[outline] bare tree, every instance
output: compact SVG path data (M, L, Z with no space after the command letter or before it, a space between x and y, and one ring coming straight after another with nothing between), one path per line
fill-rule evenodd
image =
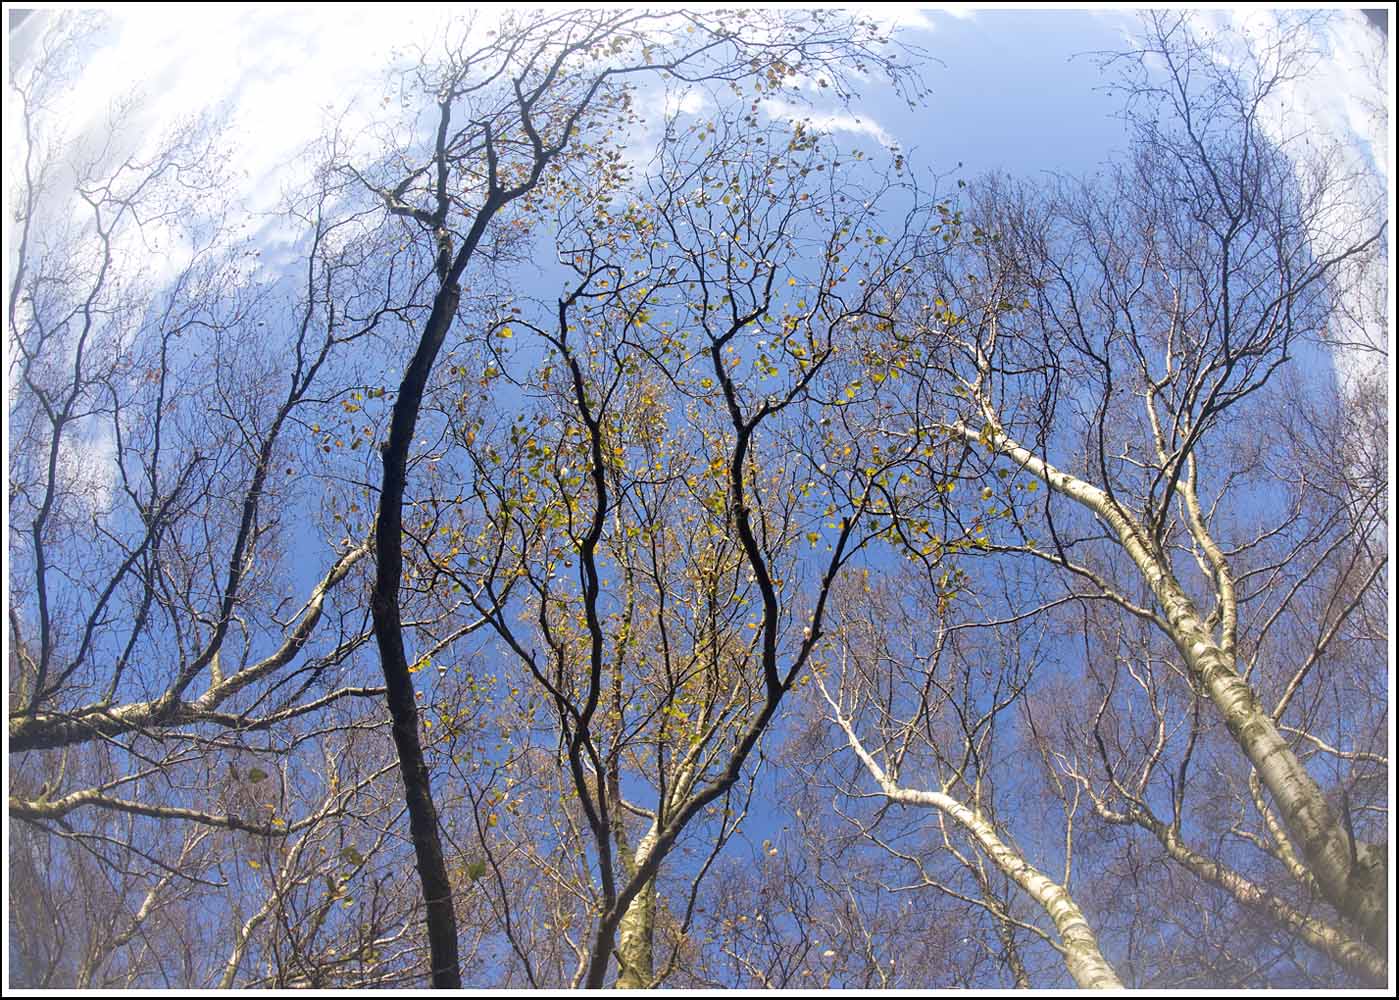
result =
M1349 668L1345 634L1369 645L1377 635L1356 633L1360 611L1384 584L1388 558L1371 543L1383 523L1384 491L1372 475L1362 482L1306 446L1330 404L1327 388L1299 374L1295 364L1329 323L1343 265L1377 245L1379 232L1340 228L1331 193L1346 182L1328 158L1288 159L1291 137L1265 135L1260 118L1271 91L1306 70L1306 55L1290 35L1254 52L1254 64L1223 66L1180 16L1146 21L1147 44L1125 65L1136 144L1131 163L1097 187L1066 184L1041 204L1003 181L983 184L976 213L957 231L971 238L962 264L931 281L915 330L930 343L930 372L951 390L938 400L955 419L925 409L925 429L950 434L1011 477L983 494L1008 526L984 547L1058 568L1075 599L1121 617L1105 640L1123 650L1156 722L1097 754L1103 815L1134 815L1150 830L1162 821L1179 837L1187 773L1211 712L1250 768L1246 798L1261 828L1244 832L1292 875L1292 892L1319 894L1355 932L1337 931L1346 965L1376 974L1387 937L1386 850L1375 842L1387 807L1367 793L1359 810L1348 789L1370 786L1355 772L1328 796L1307 765L1323 752L1349 769L1383 768L1383 713L1367 715L1339 750L1328 736L1346 715L1349 685L1370 683ZM1134 632L1166 640L1178 694L1167 707L1155 653L1139 653ZM1174 820L1143 809L1146 790L1169 782ZM1097 711L1099 722L1124 688L1120 663ZM1210 880L1242 897L1255 897L1221 866ZM1260 897L1259 906L1301 933L1293 915ZM1088 774L1081 749L1067 749L1075 776ZM1186 861L1169 835L1163 846Z
M843 602L849 616L835 634L834 662L815 674L826 715L877 788L873 795L893 804L936 810L960 836L942 826L943 845L976 880L978 895L965 901L988 908L1003 941L1005 962L1019 984L1027 978L1013 934L1028 929L1059 951L1076 984L1086 988L1120 988L1122 984L1103 954L1088 919L1070 893L1077 796L1067 797L1062 838L1063 874L1057 881L1029 861L1000 817L999 787L1017 782L995 761L1008 755L1005 745L1014 738L1013 711L1032 678L1036 641L1013 627L1018 620L1035 618L1029 610L951 625L946 621L950 600L912 574L901 574L863 602ZM1052 934L1018 918L994 891L989 872L957 845L965 837L1000 876L1014 883L1050 918ZM930 874L919 857L883 843L876 819L860 823L862 832L917 868L925 885L952 893L945 883ZM1050 839L1041 819L1034 826L1033 837ZM991 641L977 642L977 634L985 632Z
M10 116L22 130L8 288L10 977L24 987L519 987L1330 986L1386 983L1388 755L1386 244L1373 184L1269 109L1310 68L1310 15L1282 18L1278 37L1238 49L1182 16L1147 16L1141 51L1106 59L1125 95L1132 152L1093 181L980 179L955 200L928 190L897 151L847 145L786 113L809 92L848 102L874 77L913 98L918 78L875 23L840 12L555 11L451 23L388 73L388 98L359 133L342 116L308 146L274 214L276 253L248 231L217 120L150 130L140 99L119 99L95 126L66 119L64 91L81 70L95 21L59 16L10 78Z
M337 456L317 446L326 413L341 410L340 391L323 384L350 376L350 346L374 333L386 309L350 277L373 237L356 215L332 216L333 176L322 173L286 204L285 219L302 239L304 271L275 282L259 272L258 252L234 236L238 207L222 197L226 164L213 123L191 122L162 137L141 132L139 101L118 102L98 129L82 135L60 117L62 88L89 41L86 21L59 17L9 83L27 138L25 169L15 178L16 244L8 304L11 453L9 508L9 816L33 837L30 856L62 859L27 869L39 884L16 905L59 908L77 878L92 915L55 970L33 971L35 982L152 984L202 981L206 973L203 920L179 926L201 892L212 913L237 890L216 870L241 836L271 845L300 844L324 814L295 796L271 803L231 794L230 781L273 787L269 775L305 764L313 739L327 751L362 722L337 710L383 695L354 676L354 654L369 638L350 582L369 548L364 538L335 535L321 545L296 519L323 474L333 475ZM157 924L184 945L167 953L154 940ZM170 971L180 949L185 967Z

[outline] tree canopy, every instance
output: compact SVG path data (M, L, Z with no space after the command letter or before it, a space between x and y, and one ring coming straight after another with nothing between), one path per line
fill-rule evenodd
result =
M1269 33L1211 36L1188 14L1143 15L1132 49L1099 56L1121 102L1125 152L1094 176L945 175L878 135L823 128L817 105L856 114L871 88L920 107L928 55L861 14L787 8L757 11L557 10L451 22L386 70L382 112L333 118L307 142L274 212L251 217L237 190L238 144L213 114L150 136L137 99L117 101L96 128L61 111L102 23L76 12L52 17L8 81L21 140L6 193L13 213L7 275L9 983L15 987L1384 987L1389 981L1388 249L1383 184L1344 151L1278 123L1277 101L1316 70L1315 15L1280 15Z

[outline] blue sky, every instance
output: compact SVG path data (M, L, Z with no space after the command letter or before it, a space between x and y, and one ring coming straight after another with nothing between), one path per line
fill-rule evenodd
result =
M335 8L274 5L216 5L183 8L112 4L110 28L63 99L73 133L98 132L110 100L135 89L143 95L141 132L151 144L180 119L217 109L227 116L240 201L270 251L281 235L270 212L281 192L301 180L300 152L332 120L346 122L350 131L397 111L383 84L391 61L431 36L449 11L432 5L340 5ZM1108 93L1093 53L1121 49L1131 36L1136 15L1118 8L1013 10L965 8L918 12L906 7L868 7L895 27L903 41L927 53L922 72L929 92L925 102L913 110L872 79L852 108L814 105L806 110L769 105L769 114L803 114L836 133L841 145L897 144L914 170L952 180L999 169L1030 181L1049 173L1084 174L1097 170L1125 145L1118 98ZM1284 98L1291 102L1291 120L1344 140L1355 156L1377 162L1386 176L1389 158L1376 134L1374 108L1386 106L1376 69L1379 36L1356 9L1340 12L1318 45L1329 51L1314 81ZM20 60L48 16L40 13L11 34L9 55ZM1196 14L1207 25L1248 28L1260 15L1210 11ZM94 439L85 463L98 480L104 475L101 452L112 444ZM271 278L285 255L269 251L255 267ZM7 171L22 149L12 127L5 136ZM165 266L176 273L179 249L173 247ZM393 384L398 373L385 370L382 384ZM305 571L313 575L320 562L312 558Z
M178 8L135 4L110 6L111 26L62 99L72 133L99 132L109 101L134 89L143 95L140 142L156 143L167 128L183 118L216 109L226 114L235 158L237 196L269 250L281 234L269 215L282 191L301 180L298 155L329 121L341 120L349 131L396 111L383 83L391 60L432 35L449 11L428 5L318 7L219 5ZM922 72L930 94L913 110L871 80L854 107L819 106L797 111L836 133L841 144L897 144L921 173L970 179L987 170L1002 170L1031 181L1047 173L1091 174L1124 146L1118 99L1108 93L1092 53L1122 48L1136 24L1133 13L1117 9L965 9L918 12L905 7L869 7L896 27L900 38L928 54ZM1327 35L1315 40L1328 54L1308 85L1283 96L1289 110L1278 115L1292 126L1330 133L1387 176L1389 157L1374 111L1388 105L1380 86L1379 37L1357 8L1339 12ZM8 38L9 56L21 60L49 14L34 15ZM1203 24L1249 28L1262 14L1210 11L1197 13ZM23 150L12 124L5 135L7 173ZM94 478L103 476L100 439L85 458ZM255 267L271 278L284 255L269 251ZM179 267L177 246L163 264L173 275ZM383 372L384 385L396 380L397 372ZM770 105L769 112L780 115L789 109Z
M231 195L247 214L248 228L264 252L249 260L250 278L271 280L295 264L295 240L276 211L281 194L303 183L310 161L300 155L334 121L346 135L366 135L372 122L403 117L385 82L393 61L413 61L413 51L440 28L451 10L437 5L337 5L331 17L323 6L221 4L172 8L167 5L109 4L110 27L63 99L62 113L73 135L100 135L109 104L121 94L141 94L137 133L145 144L158 144L171 125L196 115L218 113L226 123L222 139L234 151ZM1133 11L1108 5L1090 9L918 9L870 4L865 9L894 28L901 40L927 54L922 69L929 96L914 110L874 79L849 109L814 102L810 108L767 105L769 115L809 115L817 126L832 130L841 147L897 144L921 178L938 177L937 190L995 169L1031 182L1050 174L1092 174L1125 146L1119 100L1108 92L1093 54L1127 46L1137 21ZM1325 55L1312 78L1278 97L1277 125L1331 136L1387 180L1391 163L1385 121L1375 111L1388 107L1381 37L1357 8L1337 11L1325 36L1314 39ZM158 255L132 245L130 257L173 277L185 263L180 240L157 235ZM1193 15L1203 27L1249 30L1270 22L1271 13L1200 10ZM9 56L21 60L51 14L41 11L8 37ZM93 455L70 456L100 481L111 441L93 440ZM21 134L6 125L5 169L22 161ZM484 12L475 29L484 32L497 15ZM647 144L639 135L632 148L641 159ZM1376 326L1361 335L1374 341L1385 336ZM12 263L6 212L7 273Z
M339 5L331 18L320 8L291 5L219 4L173 13L169 7L106 4L114 23L109 45L95 53L70 96L74 110L91 121L111 96L137 86L145 92L149 120L158 122L226 103L249 141L248 173L255 183L295 153L329 109L353 108L370 115L382 94L379 84L386 58L428 36L445 14L435 5ZM936 170L962 159L969 169L1078 170L1094 167L1115 144L1114 101L1097 90L1102 81L1088 53L1117 48L1133 29L1132 11L1109 5L1087 10L1068 8L931 10L910 15L878 4L866 9L897 24L901 36L925 49L937 61L924 71L933 93L926 112L911 116L871 86L858 112L907 147L923 150ZM1309 114L1333 130L1344 125L1361 134L1368 128L1360 105L1376 85L1364 70L1377 36L1357 9L1343 12L1327 40L1333 51L1311 92ZM46 15L40 14L11 37L12 55L20 59ZM1210 22L1244 22L1247 17L1213 9L1195 15Z
M330 121L343 115L352 125L370 122L385 109L384 76L391 53L424 38L445 15L443 8L364 5L307 8L231 5L175 7L113 6L108 43L94 52L65 101L75 131L97 128L110 98L138 87L145 95L143 130L153 141L178 119L213 108L227 111L238 156L239 195L267 241L278 234L255 214L271 209L282 189L299 181L297 155ZM854 137L896 143L921 172L970 179L987 170L1004 170L1029 181L1047 173L1092 173L1124 145L1116 98L1101 91L1104 80L1089 52L1121 48L1133 25L1132 14L1118 10L995 9L909 14L870 8L901 20L903 37L931 57L922 70L930 93L924 105L911 111L872 81L857 108L812 108L814 121L839 133L842 144ZM1376 143L1373 104L1386 104L1374 67L1376 35L1356 9L1343 13L1323 43L1331 52L1310 86L1291 96L1294 120L1332 134L1389 176L1389 154ZM9 39L11 55L22 59L27 38L43 26L36 16ZM8 125L5 140L7 180L19 143ZM1247 20L1226 11L1199 15L1218 24Z
M172 122L217 108L227 114L245 206L254 213L271 209L283 189L297 180L296 158L329 121L343 117L348 133L385 112L387 62L430 37L450 11L438 5L352 5L322 6L223 4L172 8L167 5L113 4L107 42L92 54L64 102L75 133L98 128L112 98L136 90L143 95L143 130L153 143ZM1116 99L1102 90L1104 81L1090 53L1121 48L1132 32L1136 15L1122 7L1009 9L965 7L920 11L901 5L867 5L865 10L895 26L899 36L931 57L922 70L931 93L924 106L913 112L872 80L850 112L817 106L808 111L818 125L899 143L917 170L969 178L988 170L1005 170L1029 181L1044 172L1091 173L1123 145ZM1284 96L1286 121L1332 134L1389 175L1389 153L1379 149L1384 130L1373 109L1387 106L1379 35L1357 8L1341 11L1319 44L1328 54L1309 83ZM1193 15L1203 24L1247 28L1271 17L1269 13L1208 10ZM9 56L21 60L48 15L41 12L10 35ZM7 171L19 152L20 137L8 127L5 142Z

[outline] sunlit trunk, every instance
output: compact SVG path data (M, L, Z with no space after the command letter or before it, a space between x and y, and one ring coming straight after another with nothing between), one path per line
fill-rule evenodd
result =
M1143 530L1098 487L1060 471L995 428L983 437L963 428L965 440L983 441L1047 483L1050 488L1092 511L1110 527L1147 582L1165 614L1169 634L1190 671L1218 709L1230 733L1261 777L1327 900L1360 928L1367 942L1383 953L1388 935L1387 860L1382 849L1354 841L1330 807L1322 791L1293 752L1247 682L1236 671L1233 658L1220 649L1195 606L1161 558L1148 548Z
M618 961L618 976L615 986L619 989L642 989L651 987L655 972L653 951L656 899L656 887L654 878L645 883L633 898L617 925L614 948ZM641 839L634 852L628 848L624 838L619 838L619 856L628 879L633 878L655 847L658 834L657 824L653 822Z
M1172 857L1200 877L1220 887L1243 905L1262 910L1287 927L1301 939L1325 954L1338 964L1378 986L1384 986L1387 979L1387 966L1384 956L1364 943L1341 933L1338 929L1309 914L1299 911L1263 888L1221 864L1198 854L1185 845L1172 827L1150 816L1140 816L1135 821L1152 833Z
M646 883L632 901L618 925L616 946L619 968L616 989L644 989L651 985L654 974L653 946L656 894L655 884L653 880Z
M1121 989L1123 985L1102 954L1094 933L1085 916L1065 887L1053 881L1027 862L1021 854L1001 840L994 826L959 800L945 793L901 788L884 770L864 747L849 720L842 716L827 693L826 698L836 712L835 720L845 733L849 744L889 800L904 804L938 809L971 834L985 855L1040 906L1052 922L1059 936L1066 967L1076 984L1083 988Z

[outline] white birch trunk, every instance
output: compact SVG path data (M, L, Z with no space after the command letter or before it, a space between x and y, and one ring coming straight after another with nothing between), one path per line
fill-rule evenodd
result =
M1327 900L1360 928L1367 942L1383 953L1388 935L1387 864L1383 852L1372 845L1353 843L1326 801L1324 794L1292 751L1246 681L1236 671L1233 658L1216 643L1198 610L1160 557L1148 548L1143 528L1099 488L1053 467L993 426L979 435L964 427L957 428L968 443L985 443L1045 482L1050 488L1093 512L1110 527L1147 582L1165 614L1171 638L1191 672L1216 706L1234 740L1249 759L1273 798Z
M1265 911L1308 944L1325 954L1338 964L1382 988L1387 982L1387 965L1384 956L1366 944L1348 936L1335 927L1300 911L1231 869L1200 855L1185 845L1171 826L1151 816L1140 816L1133 820L1151 832L1171 856L1201 878L1222 888L1241 904Z
M645 989L651 987L654 976L654 935L656 896L656 882L652 879L645 883L632 900L617 926L616 947L619 968L616 989ZM654 822L639 843L633 861L627 867L633 872L646 860L654 846L658 831Z
M903 804L935 808L954 820L972 835L988 858L1007 876L1041 906L1058 931L1067 970L1081 988L1121 989L1123 985L1103 956L1090 924L1065 887L1055 882L1031 865L1015 850L1001 840L994 827L957 799L944 793L901 788L892 780L862 745L849 720L845 719L827 693L827 699L835 710L836 722L844 730L848 743L889 800Z

